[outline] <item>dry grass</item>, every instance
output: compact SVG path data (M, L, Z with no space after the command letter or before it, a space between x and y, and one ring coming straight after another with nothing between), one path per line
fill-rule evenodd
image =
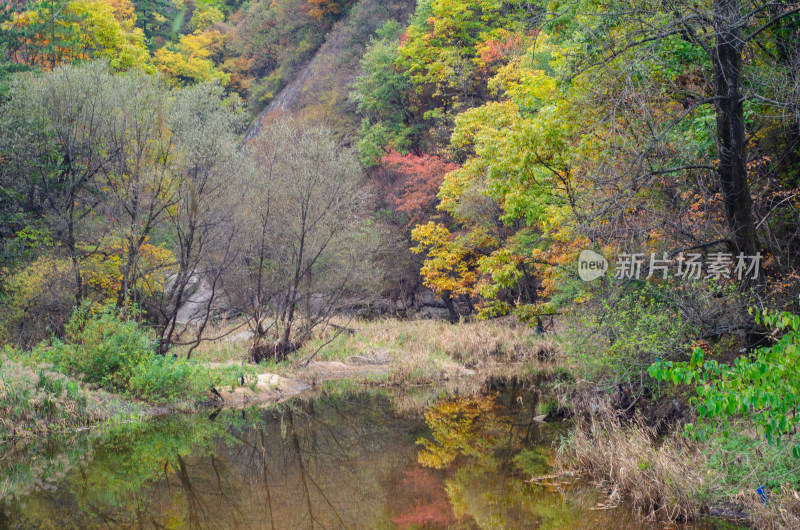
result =
M290 361L307 358L314 354L316 360L333 361L346 361L354 355L368 355L378 351L389 354L392 361L389 368L389 382L395 384L409 383L420 384L460 378L473 372L485 375L518 375L522 372L545 371L553 366L552 361L560 356L560 350L552 336L539 336L531 329L512 320L465 322L453 324L441 321L388 319L373 321L352 321L337 318L331 325L316 332L315 336L302 348L290 356ZM223 336L219 340L204 342L194 350L192 357L196 360L219 363L244 360L251 341L238 322L220 322L207 332L207 336ZM284 372L290 369L286 363L268 367L270 371ZM342 327L348 328L352 332L343 332Z
M700 517L704 509L703 500L715 479L713 472L709 471L703 454L698 446L677 433L658 440L654 431L641 422L624 425L619 421L606 416L577 421L571 437L565 440L558 452L558 465L563 469L573 469L585 474L610 492L612 500L627 499L642 518L666 521L691 521Z
M476 372L483 375L519 374L521 370L533 370L553 365L551 361L559 355L559 349L551 336L539 336L531 329L508 320L453 323L430 320L401 321L397 320L380 320L376 321L349 323L349 327L355 330L353 334L343 333L337 328L329 328L299 352L298 356L308 355L318 349L320 359L345 360L353 355L361 355L380 350L390 353L393 360L390 370L389 381L395 383L421 383L448 380Z
M759 494L752 490L742 491L731 500L742 508L749 516L750 521L756 528L773 529L795 529L800 528L800 496L797 491L792 489L788 485L784 485L779 492L771 492L768 499L769 501L766 505Z

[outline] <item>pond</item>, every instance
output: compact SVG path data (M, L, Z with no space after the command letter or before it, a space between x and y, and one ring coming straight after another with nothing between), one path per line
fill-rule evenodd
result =
M367 528L665 528L661 525L637 523L625 506L601 510L605 497L592 485L555 478L531 483L531 477L549 473L549 448L564 426L534 422L538 394L524 384L500 384L473 396L451 395L435 389L394 390L368 388L334 382L284 403L241 410L223 410L191 415L176 415L136 424L117 424L57 438L0 447L0 528Z

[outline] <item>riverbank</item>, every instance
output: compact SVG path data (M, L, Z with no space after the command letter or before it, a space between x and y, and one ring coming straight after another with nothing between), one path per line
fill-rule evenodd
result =
M551 446L566 425L535 421L538 387L519 381L494 385L474 394L451 393L435 386L393 387L367 386L346 381L326 381L288 401L238 410L219 410L195 414L175 414L145 422L92 429L70 436L5 446L4 458L0 460L0 491L0 527L18 529L51 526L91 529L112 522L113 526L134 527L139 523L160 528L309 528L312 521L327 528L622 528L634 530L664 530L658 523L638 521L626 504L612 510L595 509L605 498L591 483L573 476L552 480ZM694 530L712 530L712 524L701 524Z
M13 381L33 381L32 373L41 378L27 397L29 414L3 415L3 422L19 424L11 437L19 439L54 432L67 432L95 424L141 421L149 417L204 408L243 408L281 403L319 388L324 382L339 378L361 387L434 387L450 394L473 394L491 386L493 381L521 380L543 391L535 413L540 420L555 421L570 417L571 431L556 443L554 464L559 473L583 475L608 493L607 507L625 501L642 519L691 522L714 514L765 528L791 527L795 523L800 504L793 486L799 475L789 447L772 447L758 440L757 433L742 429L734 438L696 441L682 435L683 426L694 420L685 393L665 388L660 395L633 395L628 387L606 387L601 379L589 380L579 358L570 352L570 333L538 334L536 330L509 320L449 324L444 322L383 320L364 322L335 322L282 363L266 362L254 366L243 362L250 338L241 333L199 346L181 369L212 382L212 391L167 402L137 398L130 392L110 392L54 370L53 365L26 363L6 357L3 364L3 398L7 404ZM17 403L27 394L17 392Z

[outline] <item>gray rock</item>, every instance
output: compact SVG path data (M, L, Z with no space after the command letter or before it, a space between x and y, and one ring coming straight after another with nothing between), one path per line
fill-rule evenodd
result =
M347 360L348 364L357 365L383 365L391 363L393 357L390 351L385 349L379 349L364 355L356 355L351 357Z

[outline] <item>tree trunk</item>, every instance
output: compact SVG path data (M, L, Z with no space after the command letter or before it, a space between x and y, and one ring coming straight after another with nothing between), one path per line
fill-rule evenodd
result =
M448 318L449 322L454 323L458 322L459 318L459 315L455 307L450 291L445 291L442 295L442 299L448 311Z
M736 250L747 255L754 255L757 251L753 213L753 205L747 178L747 162L746 135L741 88L742 47L744 43L741 37L741 17L739 11L739 0L715 0L714 23L715 27L714 70L714 92L718 99L716 104L719 163L718 171L728 224Z

